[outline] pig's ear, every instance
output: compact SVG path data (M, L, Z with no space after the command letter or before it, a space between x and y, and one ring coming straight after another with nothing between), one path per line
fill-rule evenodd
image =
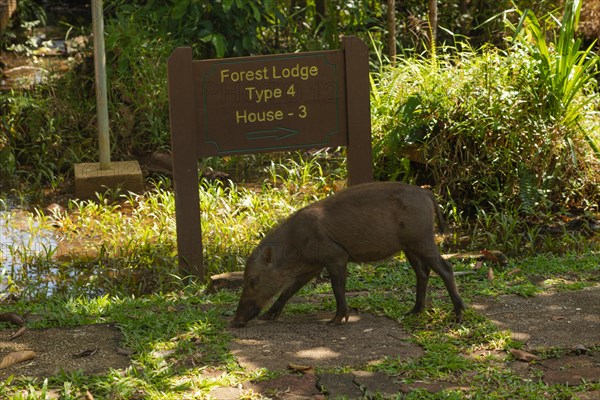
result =
M267 264L271 264L272 262L273 254L272 246L267 246L263 249L262 254L263 261Z

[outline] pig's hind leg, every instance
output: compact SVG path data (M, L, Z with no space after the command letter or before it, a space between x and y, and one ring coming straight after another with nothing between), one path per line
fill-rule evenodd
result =
M455 321L461 324L465 307L461 297L459 294L452 265L440 255L438 253L437 259L432 261L431 267L443 280L453 304L455 313Z
M409 315L421 313L425 308L428 283L430 272L428 265L424 263L418 255L406 249L405 254L416 276L416 299L414 307L407 314Z
M309 272L299 276L286 288L285 288L277 299L265 313L258 318L261 320L274 320L278 318L288 300L300 289L321 272L322 268L318 268Z
M326 268L330 276L333 291L336 301L336 314L328 323L328 325L340 325L343 320L348 321L349 317L349 309L346 300L346 280L347 276L346 261L338 263L328 264Z
M442 257L436 247L432 247L433 250L424 254L421 259L421 262L427 265L441 277L452 301L455 313L455 319L457 323L461 323L465 307L461 297L459 294L455 279L452 265Z

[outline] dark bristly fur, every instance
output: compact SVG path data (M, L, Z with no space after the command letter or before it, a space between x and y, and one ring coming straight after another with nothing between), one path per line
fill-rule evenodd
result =
M434 219L437 215L439 231L446 229L439 206L431 192L416 186L392 182L363 184L351 187L297 211L270 232L250 255L246 265L242 295L232 325L239 327L256 317L274 296L280 295L260 319L276 319L281 313L286 302L303 286L320 273L323 268L328 271L336 301L336 313L330 323L337 324L348 319L348 308L345 295L346 277L346 266L348 262L369 262L383 260L403 250L416 274L417 279L416 302L411 313L423 312L430 269L441 275L453 304L457 322L462 320L464 306L456 285L451 264L442 258L434 240Z

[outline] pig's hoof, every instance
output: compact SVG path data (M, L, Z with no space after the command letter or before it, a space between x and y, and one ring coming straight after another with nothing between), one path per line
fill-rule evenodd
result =
M423 307L415 305L410 311L405 314L405 316L412 316L417 315L421 313L425 310L425 307Z
M230 324L230 327L235 328L241 328L246 326L247 324L247 322L233 320Z
M266 313L258 317L259 320L268 321L277 319L279 315L278 314L274 314Z
M455 321L457 324L461 324L463 319L463 313L461 312L462 313L457 313L455 317Z
M337 315L329 321L328 320L327 325L333 326L336 325L341 325L342 321L343 321L347 322L349 318L349 315L347 314L343 316L337 316Z

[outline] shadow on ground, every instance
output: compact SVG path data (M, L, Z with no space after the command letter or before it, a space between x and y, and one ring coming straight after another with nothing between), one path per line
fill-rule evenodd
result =
M273 371L286 371L291 363L318 368L331 368L341 366L359 367L379 361L387 357L413 358L422 356L424 350L408 341L409 336L396 321L383 317L379 317L369 314L351 314L349 321L338 326L330 326L325 323L332 317L331 313L282 316L278 321L251 321L247 327L240 329L230 329L231 334L235 337L230 349L243 367L249 369L266 368Z

